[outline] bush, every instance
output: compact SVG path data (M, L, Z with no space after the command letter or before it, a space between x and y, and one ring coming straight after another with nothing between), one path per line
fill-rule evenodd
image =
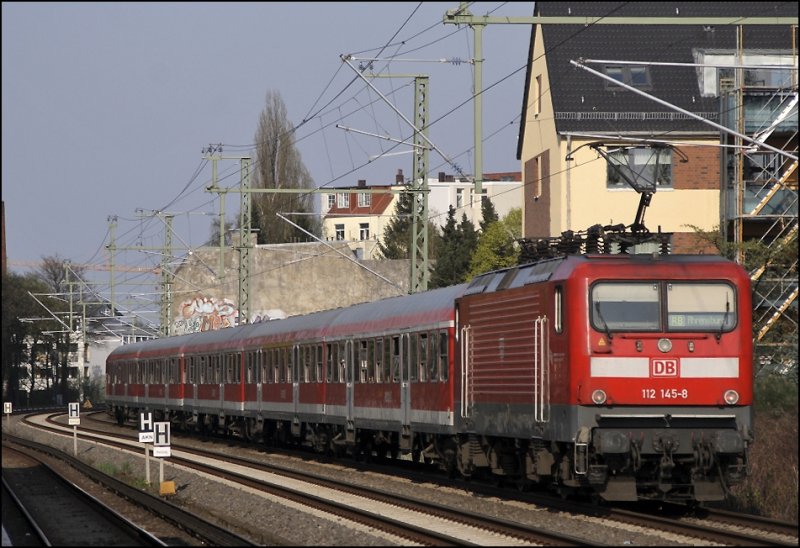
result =
M733 488L731 505L734 509L782 520L796 522L798 514L798 387L792 380L776 376L768 376L756 382L754 395L755 405L753 428L755 439L749 451L750 475L743 483Z

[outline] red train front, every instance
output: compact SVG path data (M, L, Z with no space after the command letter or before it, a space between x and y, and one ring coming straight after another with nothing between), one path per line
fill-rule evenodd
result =
M459 468L468 472L487 466L495 473L551 483L563 491L590 490L609 500L635 500L642 498L707 501L724 499L728 487L745 475L747 446L751 440L752 348L749 277L740 266L719 257L700 256L598 255L561 258L476 277L458 303L461 366L463 373L460 437L457 455Z

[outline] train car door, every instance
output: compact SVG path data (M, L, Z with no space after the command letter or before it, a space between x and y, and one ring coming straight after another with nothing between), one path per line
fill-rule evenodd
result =
M399 346L400 374L400 394L403 422L403 426L409 426L411 421L411 393L410 370L409 347L409 333L404 333L400 335Z
M292 350L293 358L291 366L292 368L292 402L293 421L297 423L299 410L299 398L300 366L301 358L299 345L294 345Z
M187 365L187 372L186 383L184 391L184 395L190 405L190 409L195 410L197 406L196 397L197 399L196 387L198 379L197 362L197 357L190 355L184 357L185 362Z
M219 398L218 409L224 413L225 407L225 370L228 359L228 354L217 354L216 357L215 370L214 372L217 383L219 387Z
M354 429L354 414L353 410L354 406L354 369L353 348L353 344L352 340L347 340L345 344L345 356L343 357L345 361L346 404L347 410L347 429Z

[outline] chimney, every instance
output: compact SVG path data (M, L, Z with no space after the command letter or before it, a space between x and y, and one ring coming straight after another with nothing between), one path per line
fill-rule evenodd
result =
M402 169L398 169L397 172L395 182L396 180L396 184L400 184L404 183L404 178Z
M358 180L358 188L365 188L366 186L366 180L361 179L363 180Z
M439 172L438 175L438 181L441 182L445 182L446 180L445 172Z

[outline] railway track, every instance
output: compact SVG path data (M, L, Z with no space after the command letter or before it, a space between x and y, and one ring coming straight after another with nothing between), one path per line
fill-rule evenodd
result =
M98 527L76 518L74 527L64 527L64 532L43 527L38 528L47 531L46 537L52 540L43 545L95 545L99 546L130 545L210 544L224 546L242 546L255 544L248 540L222 527L193 515L159 498L107 475L99 470L66 453L43 444L3 433L3 468L4 488L7 479L12 480L21 475L16 468L7 467L6 452L13 452L31 462L36 461L41 463L36 469L36 473L26 472L23 482L14 480L12 489L23 494L18 498L30 507L34 505L43 508L29 514L38 516L37 522L47 524L54 519L56 526L70 525L73 514L69 512L66 518L57 508L82 508L77 504L73 505L69 503L48 509L45 504L67 498L60 489L54 495L53 486L68 482L62 479L62 474L43 462L43 456L57 459L70 465L79 473L128 502L146 511L147 517L141 519L149 525L148 529L157 527L171 531L163 540L138 525L134 534L143 535L138 541L131 536L127 540L117 541L106 537L107 532L124 526L103 525L101 517ZM97 506L104 518L110 523L116 518L122 519L118 512L85 491L79 490L84 498L91 498L91 502L82 506ZM80 510L79 517L91 516L92 512ZM44 480L39 490L31 487L39 485L40 479ZM166 529L159 521L171 524Z
M298 503L397 536L405 541L425 545L525 545L535 544L571 546L586 546L594 543L570 535L518 524L490 516L466 513L462 510L394 494L388 495L382 491L305 473L295 471L290 468L264 464L251 459L239 458L177 444L172 442L170 462L267 494ZM104 443L110 443L126 450L140 445L129 436L111 435L105 430L82 428L86 435L97 435L103 438L116 437L121 440L104 439ZM49 420L52 428L63 429L51 416Z
M18 538L18 533L13 533L12 542L18 545L37 545L48 546L71 545L98 546L167 546L165 542L129 520L92 495L65 479L30 452L23 449L16 449L4 443L2 448L4 501L13 504L17 514L24 519L25 525L14 527L25 535Z
M497 519L486 520L487 516L469 515L461 510L446 507L365 488L325 477L316 477L283 467L270 466L256 460L226 455L206 449L201 450L181 444L173 437L173 455L169 462L221 477L227 480L329 512L350 520L394 534L408 541L424 544L531 544L579 545L598 542L549 532ZM663 517L619 509L577 505L570 501L556 501L549 498L545 501L537 500L537 504L548 504L552 508L650 528L664 530L687 537L725 545L797 545L796 525L760 520L745 515L746 527L732 527L731 520L737 516L704 509L705 518L691 520L684 517ZM107 423L94 428L81 428L81 434L111 437ZM131 435L124 435L121 439L108 441L128 448L141 445L133 441ZM531 495L520 493L518 499L531 501ZM392 516L388 521L380 516ZM51 427L64 429L64 425Z

